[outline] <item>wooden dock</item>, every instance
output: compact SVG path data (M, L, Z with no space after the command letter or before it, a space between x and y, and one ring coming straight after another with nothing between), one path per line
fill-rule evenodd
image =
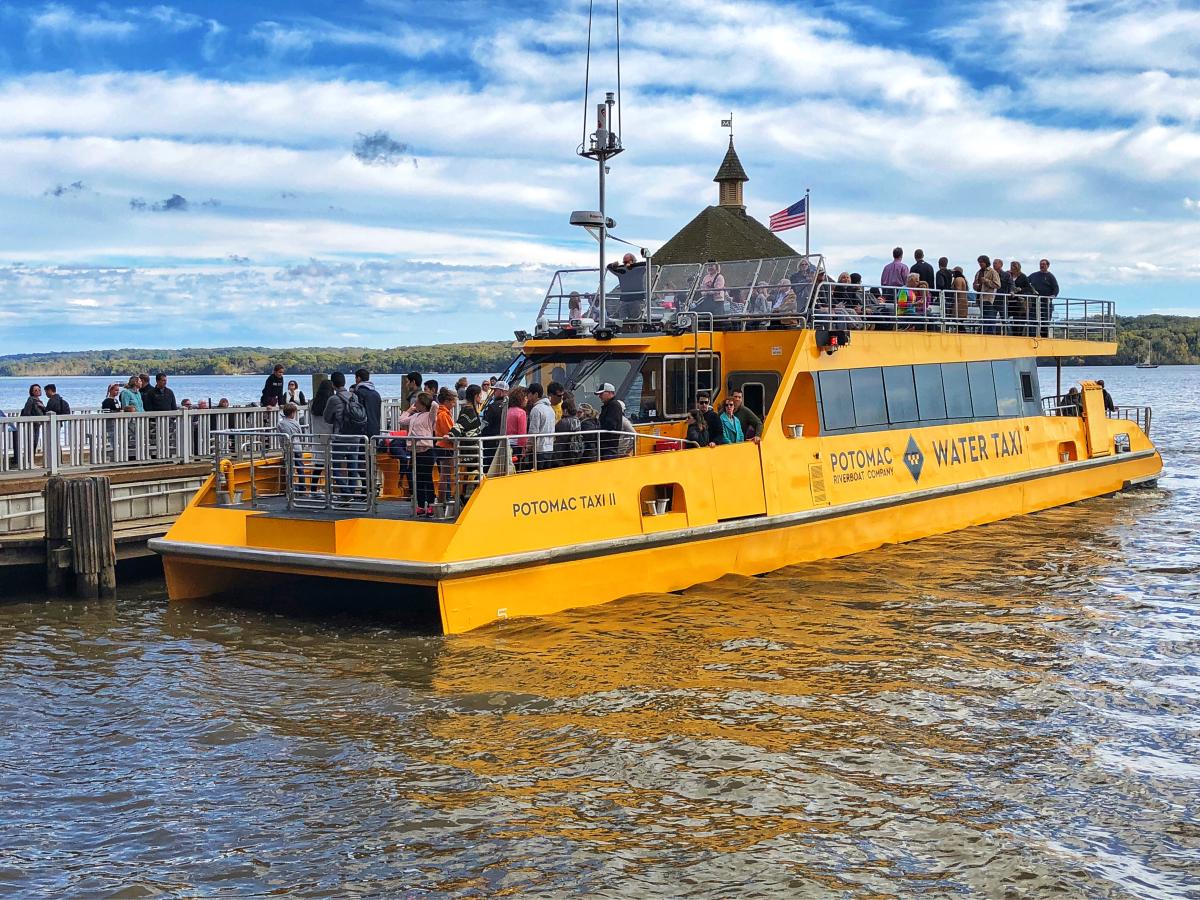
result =
M164 535L179 513L212 470L210 462L86 469L77 475L106 476L111 484L113 537L117 560L153 555L146 546L147 540ZM15 566L41 566L46 564L46 522L44 492L50 476L25 473L14 473L0 478L0 569ZM62 475L70 477L72 473L66 470Z

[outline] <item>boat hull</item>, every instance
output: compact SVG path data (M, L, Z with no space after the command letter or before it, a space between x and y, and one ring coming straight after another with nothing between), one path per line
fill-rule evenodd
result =
M1163 465L1156 449L1143 449L1133 453L1077 461L899 494L787 513L739 518L701 527L677 529L446 563L342 556L299 547L291 550L243 548L181 541L155 542L164 557L169 594L176 601L244 590L251 574L268 589L273 578L320 577L391 587L398 605L436 605L436 620L444 633L462 633L500 619L553 614L562 610L605 603L631 594L673 592L732 573L751 576L799 563L829 559L997 521L1108 494L1156 478Z

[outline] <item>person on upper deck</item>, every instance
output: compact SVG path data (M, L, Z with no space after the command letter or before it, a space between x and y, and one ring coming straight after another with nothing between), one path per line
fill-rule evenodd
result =
M1008 274L1011 280L1012 291L1008 299L1008 314L1010 318L1023 319L1031 319L1035 312L1033 308L1033 292L1027 276L1023 273L1021 263L1015 260L1011 260Z
M895 247L892 252L892 261L883 268L880 280L880 284L886 288L900 288L906 285L910 269L903 261L903 248ZM890 299L895 297L896 291L892 290L884 293Z
M578 291L571 291L568 300L568 311L567 315L568 321L573 321L583 319L583 307L581 295Z
M606 268L618 278L619 286L619 296L618 317L623 320L631 320L639 318L644 313L645 296L646 261L637 261L633 253L625 253L620 263L610 263Z
M763 427L762 421L756 413L745 405L743 390L735 389L730 394L729 398L734 404L735 415L741 424L744 435L748 440L761 435Z
M973 286L978 298L983 318L998 318L998 312L995 306L996 294L1002 285L998 274L992 265L989 256L982 255L977 259L980 268L975 275Z
M953 272L948 266L948 257L941 257L938 262L939 266L934 279L933 283L941 298L943 292L952 290Z
M916 273L921 281L926 282L928 286L935 284L935 273L932 265L925 260L923 249L918 249L914 251L914 263L910 269L910 273Z
M964 320L968 317L969 297L969 285L963 271L962 267L956 266L952 271L952 276L950 284L950 290L953 301L949 306L955 318Z
M709 260L705 268L699 287L699 298L694 309L700 312L708 312L714 315L724 314L726 297L724 289L726 282L719 263Z
M1050 260L1042 258L1039 263L1039 271L1028 276L1031 289L1038 296L1038 320L1043 323L1039 330L1041 336L1049 336L1049 321L1053 312L1053 301L1059 294L1059 286L1056 278L1050 271Z

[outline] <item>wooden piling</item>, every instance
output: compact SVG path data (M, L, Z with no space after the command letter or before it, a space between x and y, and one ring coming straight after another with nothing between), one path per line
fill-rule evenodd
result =
M113 520L110 482L106 476L90 476L71 480L69 484L71 534L76 595L84 598L113 597L116 586L115 563L116 558L113 531Z
M70 525L68 480L58 476L51 476L43 489L46 575L46 589L49 596L60 596L65 593L67 584L67 572L70 565L71 548L69 534Z

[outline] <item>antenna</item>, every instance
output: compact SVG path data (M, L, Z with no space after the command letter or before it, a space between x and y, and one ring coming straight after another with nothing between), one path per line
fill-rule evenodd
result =
M606 209L606 175L608 171L607 161L624 150L621 140L619 0L615 3L616 25L616 64L617 92L606 91L604 102L596 104L596 130L591 134L587 134L587 123L590 82L590 63L594 0L589 0L587 51L585 71L584 120L583 136L576 152L581 156L596 161L598 169L599 219L595 234L599 244L599 283L597 298L600 328L605 328L607 321L605 287L605 244L610 221Z

